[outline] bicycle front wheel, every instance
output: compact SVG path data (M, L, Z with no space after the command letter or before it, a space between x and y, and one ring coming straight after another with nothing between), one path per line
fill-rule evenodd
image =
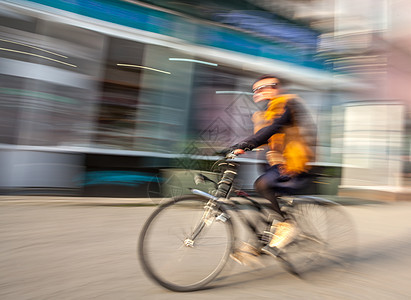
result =
M147 220L142 230L139 241L139 257L142 265L148 276L165 288L175 291L191 291L200 289L215 278L223 269L234 243L233 225L227 214L220 208L210 205L209 199L191 195L174 198L158 207Z

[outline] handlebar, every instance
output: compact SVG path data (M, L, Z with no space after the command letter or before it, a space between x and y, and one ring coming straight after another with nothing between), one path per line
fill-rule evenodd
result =
M239 155L234 154L234 151L236 150L234 150L230 152L225 154L225 158L228 159L233 159L237 157ZM247 149L244 151L251 151L253 152L264 151L264 149L259 148L255 148L251 150Z
M227 154L226 154L225 158L228 159L234 159L239 155L237 155L232 152L231 152Z

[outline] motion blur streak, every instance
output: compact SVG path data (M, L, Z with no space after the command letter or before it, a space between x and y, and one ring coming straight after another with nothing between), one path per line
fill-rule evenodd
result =
M411 294L411 221L411 17L411 0L284 0L280 1L248 0L0 0L0 274L0 299L174 299L189 298L214 299L276 298L293 299L409 299ZM157 204L169 197L187 193L193 187L206 191L213 188L210 181L195 187L191 170L200 170L213 180L213 153L242 141L253 133L252 115L266 109L264 102L253 103L252 83L263 74L278 75L287 93L299 95L306 102L318 129L316 161L312 162L313 194L350 204L348 209L358 227L359 255L357 267L344 281L330 279L322 272L318 272L329 284L315 286L272 269L259 270L241 269L230 285L216 287L191 295L165 293L147 281L135 259L135 243L138 231L152 209L127 205ZM238 178L240 189L255 196L254 183L265 167L265 152L250 152L242 155ZM83 205L56 205L63 198ZM109 202L110 206L84 206L92 201L99 203Z
M138 68L150 70L158 72L168 74L172 74L169 72L157 69L144 66L135 65L129 64L117 64L117 66L121 66L128 67Z
M66 65L77 68L76 67L78 66L64 62L54 59L40 55L32 53L21 51L11 49L1 48L0 47L0 51L7 51L22 54L29 55L37 57L48 60L52 61Z
M11 43L28 47L45 52L58 56L65 58L67 58L69 57L53 52L37 47L23 43L2 39L0 39L0 41Z
M203 64L208 65L214 66L218 66L218 64L204 61L196 60L192 59L180 58L169 58L170 61L177 61L190 62Z

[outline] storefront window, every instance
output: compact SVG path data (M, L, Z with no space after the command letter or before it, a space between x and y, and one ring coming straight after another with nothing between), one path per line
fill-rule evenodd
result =
M138 100L140 88L140 83L141 67L140 69L144 48L143 44L127 40L115 38L108 38L108 47L105 66L104 77L101 83L101 92L97 110L96 127L94 138L94 144L99 147L113 148L130 150L133 149L136 123L136 115L138 108Z
M0 92L3 118L0 124L0 142L14 144L37 146L88 146L89 142L96 88L96 79L100 72L100 64L104 40L104 36L95 32L70 25L32 18L24 16L19 17L15 15L14 21L10 21L10 26L2 27L0 38L2 51L0 51L0 74L5 79L1 81Z

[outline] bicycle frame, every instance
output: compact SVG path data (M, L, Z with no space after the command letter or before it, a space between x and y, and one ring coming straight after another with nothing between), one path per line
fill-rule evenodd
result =
M248 196L245 192L237 191L237 196L247 200L248 206L258 211L260 220L265 226L263 233L257 227L241 210L239 207L240 202L230 199L232 194L234 185L233 184L237 174L238 163L226 160L221 164L227 168L222 173L221 180L217 183L200 174L201 178L207 179L215 184L217 188L216 196L198 189L190 189L193 194L208 198L210 200L206 207L214 207L218 208L222 207L224 211L233 210L238 215L240 220L246 225L246 228L250 229L256 238L262 240L266 239L261 235L266 235L270 233L270 229L274 219L274 214L271 214L264 210L264 206ZM236 158L232 154L230 158ZM197 227L196 231L201 230Z

